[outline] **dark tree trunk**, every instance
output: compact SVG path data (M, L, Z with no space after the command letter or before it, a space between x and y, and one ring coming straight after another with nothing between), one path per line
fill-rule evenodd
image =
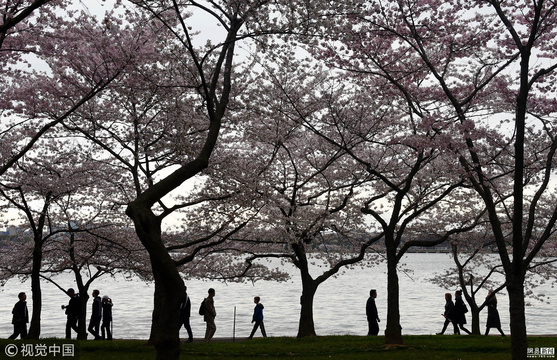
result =
M154 306L149 344L154 345L157 351L156 360L178 360L180 351L179 328L179 306L186 289L174 262L167 251L162 241L160 223L156 216L148 209L143 209L130 204L127 213L135 224L136 232L149 254L155 283Z
M523 288L524 278L518 277L511 279L507 275L507 289L509 297L510 323L512 350L512 360L523 360L527 359L527 347L528 349L527 335L525 317L525 309L524 292Z
M81 309L80 314L78 321L78 327L77 340L86 340L88 335L87 330L88 325L87 318L87 305L89 297L87 293L87 288L83 291L80 290L80 305Z
M302 276L302 294L300 300L301 308L299 326L297 337L299 338L304 337L311 337L316 335L314 324L313 311L313 306L314 298L317 288L316 284L309 276L308 274Z
M397 263L395 255L389 254L389 250L387 250L388 261L387 266L388 270L387 279L388 283L387 306L387 323L385 331L385 344L403 344L401 327L400 322L399 288L399 282L397 270Z
M471 322L471 331L473 335L481 335L480 322L480 310L476 307L474 307L470 306Z
M31 279L31 285L33 305L31 320L27 338L32 339L39 339L41 330L41 322L42 300L42 292L40 282L40 270L42 262L42 241L40 240L35 242L33 253L33 261Z

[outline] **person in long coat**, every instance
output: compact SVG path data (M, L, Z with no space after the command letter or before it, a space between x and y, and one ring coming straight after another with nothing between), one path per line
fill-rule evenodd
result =
M458 325L460 329L470 335L472 333L463 326L467 323L465 314L468 310L462 298L462 291L459 290L455 292L455 295L454 320Z
M488 309L488 313L486 325L486 329L485 336L489 335L490 328L496 328L502 336L506 336L502 330L501 327L500 317L497 308L497 299L495 295L492 291L489 291L486 300L486 305Z
M444 325L442 331L436 335L443 335L448 326L449 323L452 323L454 328L454 335L461 335L456 321L455 320L455 306L452 300L452 296L450 293L446 293L445 296L446 303L445 306L445 310L442 315L445 319Z

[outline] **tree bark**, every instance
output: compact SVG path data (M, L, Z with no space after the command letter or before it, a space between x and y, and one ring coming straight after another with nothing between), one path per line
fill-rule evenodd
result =
M87 320L87 305L89 297L86 290L83 292L80 291L80 304L81 310L80 315L78 321L78 327L77 340L87 340L88 333L87 332L88 323Z
M511 353L513 360L523 360L527 359L527 350L528 344L525 317L525 309L524 292L523 288L524 278L516 277L512 278L512 279L507 276L507 287L509 302L511 339L512 349Z
M299 338L304 337L312 337L316 335L314 324L313 311L313 306L314 298L317 288L314 282L309 276L309 274L302 275L302 294L300 300L301 308L299 326L297 337Z
M388 284L387 289L387 323L385 331L385 344L403 344L400 321L399 289L399 282L397 270L397 263L394 256L389 256L389 250L387 250L388 261L387 266L388 270L387 277Z
M157 353L156 360L178 360L180 351L179 328L179 307L186 289L174 262L167 251L162 241L160 222L156 216L148 209L144 209L132 203L128 207L127 214L134 221L136 232L149 254L155 283L154 306L149 343L155 346Z
M31 279L31 285L33 305L31 320L27 338L32 339L39 339L41 330L41 322L42 300L42 292L40 282L40 272L42 261L42 240L35 240L33 252L33 261Z
M478 308L470 306L471 320L471 331L473 335L481 335L480 322L480 312Z

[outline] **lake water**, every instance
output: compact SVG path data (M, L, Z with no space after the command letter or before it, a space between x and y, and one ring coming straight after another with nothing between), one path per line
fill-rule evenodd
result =
M300 309L301 282L296 270L291 267L292 279L282 283L263 281L242 284L192 280L186 282L192 303L191 325L195 338L203 337L205 326L202 317L197 314L198 307L210 287L216 289L215 305L217 312L215 337L232 337L234 333L234 314L236 310L235 337L247 337L252 329L253 297L259 295L264 306L265 325L268 336L296 336ZM336 278L330 279L321 285L317 292L314 305L314 318L317 335L365 335L367 331L367 321L365 315L365 305L371 288L378 289L377 306L381 320L380 335L386 324L386 264L379 264L373 267L351 269ZM444 292L454 293L455 289L445 289L429 282L433 272L442 272L454 265L448 254L423 254L411 253L402 260L412 272L399 274L401 299L401 324L405 335L435 334L441 330L443 324ZM98 279L89 290L99 289L102 295L107 294L113 299L114 338L145 339L149 338L154 286L137 280L128 281L121 277L111 278ZM557 290L546 284L542 291L551 303L527 299L531 305L526 308L527 328L529 335L557 334L557 310L554 301L557 297ZM59 306L68 303L68 297L52 285L46 282L42 284L43 304L41 337L64 337L66 316ZM30 283L12 279L0 290L0 338L6 338L12 333L11 312L20 291L27 292L29 312L32 306ZM498 295L499 309L504 332L509 333L508 299L506 295ZM71 274L62 274L59 278L63 287L75 287ZM481 314L481 330L484 330L487 313ZM182 328L180 337L187 337L186 331ZM484 298L488 291L481 291L480 298ZM468 316L469 326L472 319Z

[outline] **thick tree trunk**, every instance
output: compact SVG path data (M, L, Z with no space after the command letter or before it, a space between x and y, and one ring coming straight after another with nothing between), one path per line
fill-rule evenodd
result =
M41 322L42 300L42 292L40 282L40 270L42 262L42 243L40 240L35 242L33 253L33 261L31 279L31 285L33 305L31 320L27 338L32 339L39 339L41 330Z
M154 306L149 343L155 346L157 353L156 360L178 360L180 351L179 328L179 307L186 289L174 262L167 251L161 239L161 233L160 222L151 211L129 205L127 213L135 224L136 232L149 254L155 283Z
M512 353L512 360L523 360L527 359L527 347L528 349L527 335L525 317L525 309L524 292L523 288L524 278L518 277L511 279L507 275L507 287L509 298L510 322Z
M301 307L299 326L297 337L299 338L304 337L311 337L316 335L314 324L313 311L313 306L314 298L317 288L317 287L311 279L307 279L308 275L306 276L302 276L302 295L300 299Z
M388 270L387 279L388 283L387 306L387 321L385 333L385 344L403 344L401 327L400 322L399 288L399 282L397 270L397 264L394 256L389 256L389 252L387 252L388 258L388 262L387 266Z
M78 321L78 327L77 340L86 340L88 335L87 329L88 325L87 316L87 305L89 297L87 293L87 288L83 291L80 290L80 304L81 310L80 315Z
M480 320L480 312L478 308L470 306L471 322L471 331L473 335L481 335Z

